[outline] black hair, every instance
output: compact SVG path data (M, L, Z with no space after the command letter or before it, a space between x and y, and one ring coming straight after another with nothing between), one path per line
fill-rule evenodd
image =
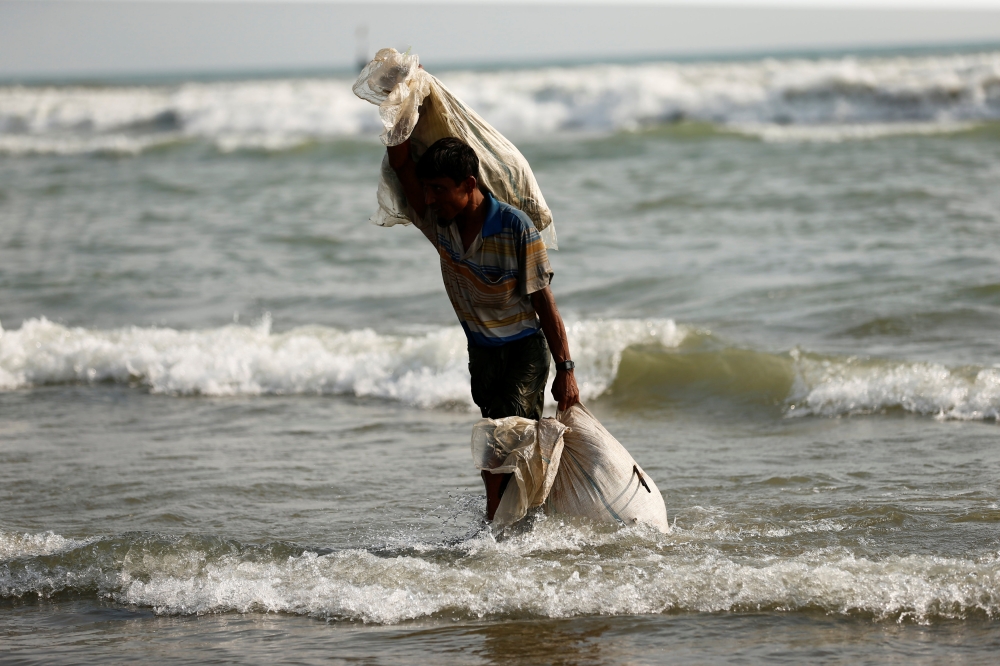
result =
M467 144L458 138L447 137L437 141L426 150L417 163L416 168L416 174L418 178L424 180L442 177L451 178L457 185L463 182L470 176L474 176L478 183L480 179L479 174L479 160L474 150Z

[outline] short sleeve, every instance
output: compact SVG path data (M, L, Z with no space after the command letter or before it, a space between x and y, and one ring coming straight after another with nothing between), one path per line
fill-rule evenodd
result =
M519 272L519 284L522 295L529 295L544 289L550 284L553 274L545 246L538 232L530 220L519 216L521 220L520 229L517 245Z

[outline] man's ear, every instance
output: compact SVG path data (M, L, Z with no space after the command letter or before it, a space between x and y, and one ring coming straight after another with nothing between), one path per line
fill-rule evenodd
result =
M478 184L477 180L475 176L471 175L465 179L462 184L462 189L466 194L470 194L478 188Z

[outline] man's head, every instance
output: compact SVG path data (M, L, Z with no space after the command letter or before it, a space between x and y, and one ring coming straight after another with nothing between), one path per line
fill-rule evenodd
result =
M441 222L450 222L466 208L473 193L479 186L479 159L472 148L458 138L442 138L430 146L421 157L416 166L416 174L423 185L426 205L436 213Z

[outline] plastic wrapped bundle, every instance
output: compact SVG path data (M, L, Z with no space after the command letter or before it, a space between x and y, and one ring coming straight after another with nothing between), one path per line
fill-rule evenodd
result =
M494 524L503 527L518 521L533 507L543 507L547 514L585 517L598 522L609 522L629 526L639 523L650 524L666 534L670 529L664 501L654 482L638 465L627 451L582 404L577 404L559 415L558 420L547 418L537 421L516 417L495 420L483 419L473 428L472 449L475 467L496 474L513 474L494 517Z
M352 89L358 97L377 105L384 128L380 138L386 146L399 145L409 138L414 159L418 159L429 146L441 138L457 137L473 148L480 160L481 183L500 200L526 213L533 222L547 248L557 249L556 236L551 214L528 163L515 146L458 99L437 79L419 67L417 55L401 54L391 47L379 51L374 58L362 71ZM377 196L379 208L371 218L372 223L382 226L410 223L413 212L408 205L401 184L385 157L383 161Z
M543 505L554 483L563 447L563 433L567 428L555 419L547 418L536 421L519 417L508 417L501 419L483 419L474 426L472 441L473 459L477 469L494 474L514 474L494 515L494 525L503 526L512 524L523 518L529 509Z

